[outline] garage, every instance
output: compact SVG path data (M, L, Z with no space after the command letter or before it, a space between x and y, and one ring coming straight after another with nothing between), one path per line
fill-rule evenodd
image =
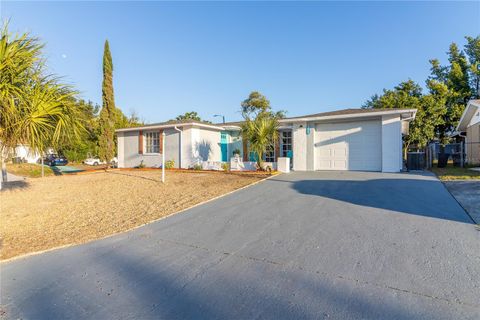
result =
M281 130L291 130L292 140L292 155L293 171L337 170L342 171L350 170L359 171L400 172L403 168L402 137L408 134L409 123L415 119L416 109L345 109L340 110L282 119L279 121Z
M382 160L381 121L375 120L373 121L339 122L335 123L321 123L316 125L315 148L314 154L316 170L349 170L378 171L382 171Z

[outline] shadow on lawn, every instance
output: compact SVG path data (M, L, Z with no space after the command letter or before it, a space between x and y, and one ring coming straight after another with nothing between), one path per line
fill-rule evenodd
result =
M131 174L124 172L114 171L110 171L106 170L105 172L109 174L121 175L135 178L147 180L155 182L161 182L161 178L159 179L150 178L148 177ZM161 172L160 175L161 177Z
M71 269L73 262L64 262L66 268L75 272L69 277L62 277L62 282L44 278L41 273L36 275L46 289L29 291L29 296L23 298L21 310L9 309L14 317L20 316L39 319L58 319L107 317L113 319L243 319L263 318L274 319L318 319L331 317L412 319L419 318L419 314L413 314L403 304L375 300L363 294L364 290L347 280L334 279L297 270L289 270L263 262L251 262L239 257L218 255L210 257L208 253L195 250L183 258L180 251L168 256L129 254L118 249L86 257L82 255L73 259L85 259L91 263L84 269L80 267ZM242 265L242 270L221 265L227 262L231 265ZM423 316L436 317L423 310ZM238 261L229 261L227 259L243 259ZM50 278L54 275L45 271Z
M27 181L23 180L18 180L16 181L11 181L3 182L2 184L2 188L0 191L13 190L19 190L26 189L29 187L29 183Z

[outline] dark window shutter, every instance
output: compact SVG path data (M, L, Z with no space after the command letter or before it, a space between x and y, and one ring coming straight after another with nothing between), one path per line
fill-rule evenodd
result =
M139 130L138 143L138 152L139 154L143 154L143 131L141 130Z
M247 161L249 160L248 153L247 142L246 140L242 140L243 144L243 161Z

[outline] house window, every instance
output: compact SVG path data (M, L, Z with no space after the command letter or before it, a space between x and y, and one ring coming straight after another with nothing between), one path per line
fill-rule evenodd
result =
M282 157L287 157L291 156L292 152L292 132L290 131L283 131L282 134L282 147L281 151Z
M264 158L266 159L263 159L267 162L275 162L275 149L273 144L269 144L271 145L267 146Z
M159 149L160 145L159 132L147 132L145 133L146 143L145 141L146 149L146 153L159 153L160 151Z

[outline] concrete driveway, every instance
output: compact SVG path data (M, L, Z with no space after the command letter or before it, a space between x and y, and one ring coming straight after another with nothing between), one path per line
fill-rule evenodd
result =
M469 218L440 182L428 175L351 172L317 172L282 175L214 201L130 232L87 244L1 264L1 304L7 319L264 319L478 319L480 315L480 235Z

